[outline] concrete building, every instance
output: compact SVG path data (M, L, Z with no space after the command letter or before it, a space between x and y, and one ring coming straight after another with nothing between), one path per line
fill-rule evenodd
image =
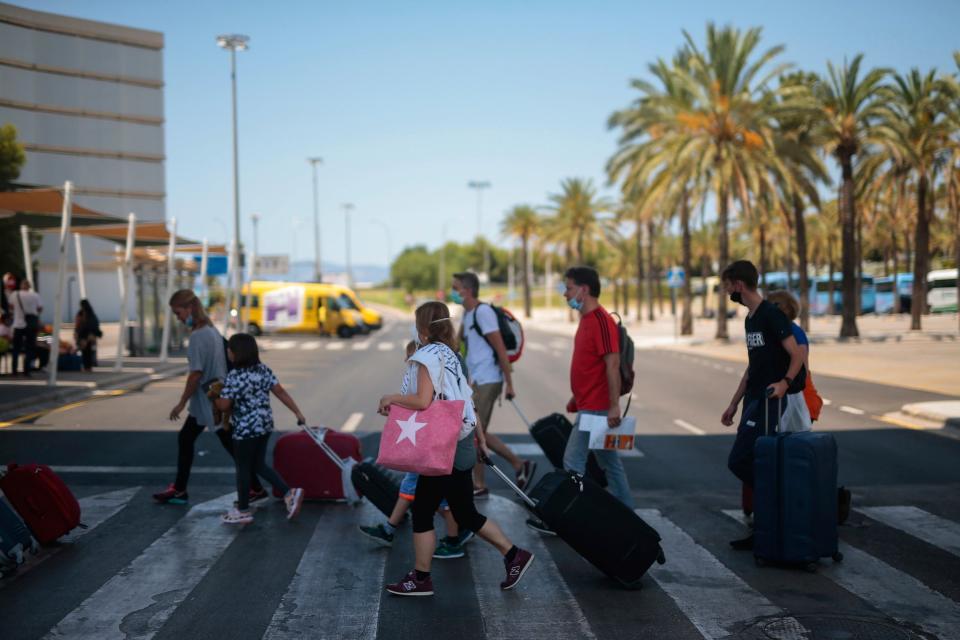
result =
M124 218L132 211L141 221L165 220L163 33L57 15L0 3L0 123L13 123L26 149L27 161L17 182L34 186L60 185L71 179L75 186L76 202L102 212ZM116 245L90 238L83 243L84 260L87 265L87 295L103 321L119 318L119 285L110 254ZM49 232L35 258L41 263L35 277L45 305L44 321L52 320L58 234ZM69 281L68 294L72 308L65 308L65 319L72 320L80 295L75 279ZM137 316L131 300L131 317ZM71 240L71 267L74 258Z

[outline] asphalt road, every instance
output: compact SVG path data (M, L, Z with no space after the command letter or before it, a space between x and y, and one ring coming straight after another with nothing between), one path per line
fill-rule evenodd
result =
M141 392L68 406L19 426L0 429L0 460L40 461L57 467L83 503L87 530L80 530L0 583L0 638L409 638L418 635L439 638L960 638L960 442L952 434L905 428L881 418L906 403L941 398L935 394L818 375L821 394L830 401L817 428L835 433L840 453L840 482L853 489L855 511L840 533L847 560L837 566L825 560L817 573L755 566L751 555L732 551L726 542L746 532L737 515L740 486L724 467L733 432L718 422L742 372L730 363L666 350L637 351L637 380L631 414L638 418L637 451L623 458L639 507L663 537L668 563L651 570L641 591L623 591L557 539L540 537L523 526L525 514L498 480L489 480L495 495L479 504L519 544L536 552L536 562L516 592L500 592L502 566L496 552L480 541L471 542L466 559L434 562L435 598L400 599L383 594L382 585L403 575L413 564L409 530L401 529L392 550L374 547L356 534L356 524L377 520L373 507L310 503L295 523L286 522L279 502L258 510L255 523L237 531L220 524L217 516L233 500L231 463L211 434L200 438L188 507L154 505L148 496L172 480L178 425L166 419L182 388L182 379L154 383ZM278 336L262 339L263 356L312 422L358 434L368 455L375 453L383 420L375 411L378 397L398 387L408 326L394 321L372 336L347 340ZM514 374L519 405L531 419L562 409L568 397L569 339L529 329L527 349ZM506 402L495 410L492 427L521 452L547 467L519 417ZM292 416L279 404L273 408L281 430L293 430Z

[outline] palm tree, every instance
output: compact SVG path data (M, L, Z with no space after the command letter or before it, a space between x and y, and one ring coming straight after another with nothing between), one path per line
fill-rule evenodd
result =
M548 208L555 213L552 232L555 236L567 238L574 258L577 263L583 263L588 252L595 250L601 236L601 214L612 211L613 205L606 199L598 196L592 180L579 178L568 178L561 181L561 192L547 196L553 205Z
M855 156L864 154L868 145L876 139L874 127L883 117L885 110L882 98L887 94L883 82L890 70L879 68L870 70L861 79L860 68L863 56L859 53L850 63L844 62L842 67L836 68L828 61L828 78L815 84L814 93L818 103L821 127L818 133L840 164L842 176L841 204L843 293L843 315L840 337L855 337L859 335L856 322L855 283L855 264L856 258L855 235L856 225L853 162Z
M530 249L530 239L537 235L540 220L535 210L530 205L518 205L511 209L501 224L501 229L505 235L520 239L523 265L524 269L523 287L524 293L524 310L526 319L532 316L532 305L531 290L533 274L531 272L532 257Z
M891 94L894 99L885 111L884 142L890 154L911 170L917 182L916 198L917 208L914 242L914 276L911 311L911 330L920 330L926 297L926 277L929 270L930 254L930 228L934 213L936 171L945 162L952 127L948 115L951 92L949 84L937 76L936 69L923 74L917 69L913 69L906 75L896 74Z

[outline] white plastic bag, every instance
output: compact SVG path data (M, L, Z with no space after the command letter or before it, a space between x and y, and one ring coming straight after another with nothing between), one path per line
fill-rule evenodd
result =
M781 433L810 431L812 427L812 422L806 402L803 393L786 394L786 408L780 419L779 427L778 431Z

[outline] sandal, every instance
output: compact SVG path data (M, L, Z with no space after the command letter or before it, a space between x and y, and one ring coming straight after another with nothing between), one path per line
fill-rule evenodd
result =
M221 516L221 521L226 524L248 524L254 522L253 514L249 511L239 511L236 509L232 509Z

